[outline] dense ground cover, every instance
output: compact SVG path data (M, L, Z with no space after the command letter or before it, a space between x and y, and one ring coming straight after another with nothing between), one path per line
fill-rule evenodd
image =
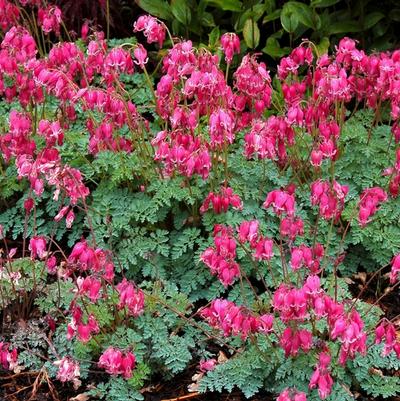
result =
M140 400L179 374L190 393L241 391L246 398L265 393L281 401L377 399L399 396L400 342L398 338L399 309L400 233L399 220L400 142L400 51L365 53L352 38L342 38L331 55L307 39L279 61L276 75L270 73L257 54L243 54L239 36L225 32L216 44L195 46L191 41L174 37L163 22L149 15L140 16L133 26L136 37L124 40L105 40L105 34L86 24L77 41L61 40L62 20L58 9L50 6L31 16L6 1L0 54L1 92L1 231L2 248L0 271L1 330L0 361L8 397L35 396L43 386L49 398L62 399L79 392L96 400ZM195 373L188 387L185 382Z

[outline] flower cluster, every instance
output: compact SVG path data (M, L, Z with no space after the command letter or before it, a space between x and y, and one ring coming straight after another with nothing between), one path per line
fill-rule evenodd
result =
M65 357L60 360L54 362L54 366L58 366L57 379L63 382L73 382L77 384L80 376L80 366L78 362L69 357Z
M210 268L212 275L217 275L219 279L225 287L233 283L236 277L240 277L240 268L238 264L235 260L236 256L236 242L233 236L233 230L229 227L218 225L216 225L214 229L214 243L215 247L208 247L201 255L201 260Z
M200 213L205 213L209 208L211 202L215 214L226 213L230 205L235 209L242 209L242 202L240 198L237 194L234 194L233 189L229 187L221 187L220 194L215 194L214 192L210 192L200 208Z
M253 255L255 259L260 260L270 260L273 255L273 240L269 238L262 236L259 232L259 223L256 219L252 221L243 221L240 225L238 229L239 240L242 244L248 242L250 246L254 251Z
M276 401L307 401L307 398L305 393L292 388L288 388L281 392Z
M53 31L58 37L60 34L60 25L62 21L62 15L61 11L57 6L49 4L50 5L44 5L45 2L38 0L20 0L19 2L21 6L29 6L33 9L37 8L37 22L44 34L48 34ZM17 25L19 23L23 23L23 19L24 13L21 13L19 7L15 2L6 0L1 0L0 3L1 10L0 15L0 26L3 32L7 32L13 25Z
M84 322L82 309L77 305L73 305L70 307L71 313L71 320L67 327L67 339L70 340L76 336L78 340L83 343L87 343L91 339L94 334L98 334L100 332L100 328L96 319L94 315L90 314L88 315L86 324Z
M123 278L123 281L116 286L117 291L119 295L119 299L118 308L121 309L126 307L129 315L136 317L143 313L144 309L144 295L143 291L139 289L135 289L134 285L130 282Z
M333 380L330 373L329 367L331 360L331 358L329 354L325 352L320 352L319 359L316 368L311 378L309 386L311 390L312 389L318 386L318 391L319 395L322 400L326 398L331 392L333 384Z
M105 371L111 375L121 375L125 378L130 378L132 375L132 371L135 367L136 363L136 359L134 354L129 351L122 352L122 351L113 347L108 347L102 354L99 359L98 366L101 368L105 369Z
M331 336L333 340L338 338L342 345L341 344L339 359L339 363L343 365L345 364L348 358L353 359L357 353L366 354L366 344L367 336L364 330L364 323L356 310L352 310L349 314L344 313L339 317L335 321L331 326Z
M110 253L100 248L94 248L89 246L86 240L82 240L75 244L68 258L65 274L67 276L71 275L71 273L77 270L81 272L89 272L95 275L101 274L103 279L110 282L114 277L114 265Z
M156 42L161 48L165 39L166 31L165 27L162 23L158 22L155 18L149 15L144 15L139 17L137 21L134 24L134 32L143 32L144 36L147 38L147 42L150 43Z
M239 54L240 52L240 41L239 37L235 33L231 33L227 32L221 36L221 45L225 55L225 60L227 63L231 63L233 59L233 55L235 54Z
M287 154L286 145L294 145L295 141L295 132L288 122L283 118L279 116L271 116L266 121L255 119L252 123L250 132L245 135L245 144L244 153L247 158L251 158L256 157L260 159L266 159L277 160L280 164L284 164L287 159Z
M319 205L319 213L321 217L327 220L333 219L338 220L344 207L344 201L349 190L348 186L340 184L334 180L332 184L326 181L319 180L311 183L311 205Z
M4 369L9 370L13 370L17 367L18 363L17 360L18 358L17 349L11 349L10 345L8 343L0 342L0 366Z
M396 330L392 323L384 319L380 324L375 330L375 343L378 344L384 341L383 355L387 355L394 351L399 359L400 357L400 342L397 337Z
M387 200L387 194L382 188L378 187L370 188L364 190L360 196L359 209L359 213L358 217L359 223L363 228L370 220L370 217L374 215L378 209L379 205Z
M39 259L43 259L45 258L47 254L46 249L46 241L45 237L38 236L30 238L29 249L31 251L31 255L32 259L39 258Z
M319 272L320 263L324 255L324 249L322 245L317 243L311 248L303 244L298 247L293 247L291 250L291 257L290 264L291 268L295 271L299 269L303 266L305 266L309 269L311 273L315 274Z
M391 284L393 284L397 282L399 278L400 268L400 253L393 258L392 263L391 271L390 276L390 280Z
M49 34L47 33L53 32L57 35L60 35L60 26L62 19L62 14L60 9L56 6L49 6L45 9L39 8L38 13L38 20L41 27L44 33Z
M7 31L11 26L15 24L15 22L19 20L20 14L19 9L16 5L11 2L7 0L0 0L0 26L3 31Z
M216 299L212 301L211 306L201 309L201 315L211 326L223 331L224 336L240 336L244 340L252 333L262 331L266 333L271 331L273 322L270 315L266 315L262 318L254 316L247 310L230 301L223 299Z
M290 189L288 190L274 190L268 193L267 197L264 203L263 202L263 207L267 209L272 206L275 213L279 216L285 213L289 217L294 216L295 210L295 198L292 190Z

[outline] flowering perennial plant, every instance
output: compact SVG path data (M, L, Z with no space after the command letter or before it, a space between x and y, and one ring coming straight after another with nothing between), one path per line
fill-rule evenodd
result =
M367 254L369 238L359 239L387 218L387 208L397 201L399 183L400 51L366 55L350 37L341 40L332 55L322 54L307 40L280 61L275 79L257 54L245 54L234 71L229 70L240 53L240 38L234 33L224 33L221 38L222 57L190 42L172 37L164 24L152 16L140 16L133 26L133 32L141 32L151 46L167 46L153 76L154 53L135 41L112 47L103 34L86 26L79 44L62 40L46 52L24 24L19 8L0 0L0 24L5 33L0 49L0 90L10 109L0 135L1 164L14 181L13 194L23 193L18 206L25 214L24 226L13 236L22 239L22 249L8 249L5 237L12 232L10 223L0 232L6 249L0 257L3 314L23 313L10 307L10 300L29 300L25 312L35 307L47 312L46 339L58 370L53 374L59 381L77 384L95 365L113 388L125 380L139 390L151 369L167 364L172 374L184 369L192 358L200 361L200 389L216 388L218 374L229 379L226 369L254 350L263 363L248 376L261 375L260 384L248 391L250 395L265 386L278 395L277 401L303 401L310 397L341 399L343 389L361 381L355 366L383 343L380 358L400 357L396 317L383 316L379 306L364 303L362 295L376 275L389 273L389 291L380 296L376 303L398 287L400 266L400 232L383 267L374 266L372 276L358 295L349 293L345 280L348 254L359 244ZM352 153L349 125L361 106L372 116L370 130L360 141L375 143L373 136L388 127L385 159L376 177L359 168L360 183L343 173L346 154ZM38 11L38 23L45 34L61 35L62 17L59 8L39 2L24 2ZM0 344L1 368L15 370L26 356L9 338ZM226 362L212 357L210 350L222 345L231 352ZM58 244L69 232L69 245L64 249ZM294 371L304 362L304 375L296 377ZM215 347L193 346L214 339ZM44 229L46 219L59 229ZM249 384L239 380L224 387ZM131 88L135 79L142 83L138 88ZM19 269L18 259L28 265ZM43 216L42 204L50 215ZM57 225L65 219L65 228Z

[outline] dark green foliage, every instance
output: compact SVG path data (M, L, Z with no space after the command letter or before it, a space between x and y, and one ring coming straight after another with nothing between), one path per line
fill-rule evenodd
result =
M188 1L176 0L170 2L163 0L137 0L136 3L145 11L165 21L175 35L188 36L202 43L208 42L213 48L217 47L219 36L224 32L235 32L243 37L243 47L258 50L273 58L279 58L288 54L293 46L298 44L304 38L309 38L315 43L320 54L326 52L329 47L335 45L340 37L349 36L359 39L364 48L386 50L392 48L397 42L396 31L398 27L400 10L395 0L386 0L377 4L370 1L358 0L347 1L339 0L288 1L282 2L271 0L240 1L236 0L223 1L195 0Z
M236 387L243 391L246 397L250 397L258 392L263 387L265 379L270 375L274 367L272 360L270 358L266 359L266 356L271 349L260 350L260 348L255 346L249 346L242 352L231 357L226 361L218 365L215 369L208 373L200 382L200 391L220 391L224 390L231 391ZM274 363L279 363L275 359Z
M400 381L398 377L389 372L394 370L398 370L400 366L399 360L392 354L383 357L383 345L372 345L368 353L365 357L357 357L353 362L354 369L353 372L362 389L375 398L379 396L386 398L396 396L400 391Z

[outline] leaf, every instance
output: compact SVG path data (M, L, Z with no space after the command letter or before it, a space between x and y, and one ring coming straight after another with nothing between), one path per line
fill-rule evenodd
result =
M248 9L244 12L239 14L239 16L234 26L235 28L235 32L239 32L243 30L244 25L247 19L251 19L256 22L262 17L265 12L266 8L264 4L258 4Z
M203 16L202 14L201 22L203 26L210 27L215 27L215 23L214 18L212 14L208 12L204 12Z
M279 44L278 40L272 37L267 38L266 46L261 50L265 53L272 57L277 58L281 57L289 53L291 48L287 47L281 48Z
M216 46L218 43L221 35L220 34L220 30L218 26L215 26L209 34L209 45L212 47Z
M267 23L268 22L273 21L279 18L281 14L282 9L278 9L276 10L264 17L263 22L263 23Z
M271 13L275 10L276 6L276 4L275 0L265 0L264 2L266 7L266 11L267 13Z
M320 56L327 53L330 45L330 42L328 37L323 37L320 42L320 43L316 45L316 48L318 52L318 56Z
M377 38L381 37L387 33L389 26L390 25L385 22L387 21L379 21L373 28L373 33L375 37L376 38ZM372 46L372 48L375 48L375 46Z
M295 15L299 22L307 27L311 28L315 28L315 24L312 11L306 4L295 1L290 1L284 4L283 13L291 14ZM297 28L295 28L290 32L292 32Z
M244 39L246 44L248 47L253 49L257 47L259 43L260 37L260 32L257 24L254 20L250 19L247 19L244 25L243 32Z
M139 7L141 8L145 11L154 16L167 20L171 20L173 17L170 6L167 1L159 0L135 0Z
M285 6L281 13L280 17L282 26L287 32L292 33L295 31L298 26L299 22L298 16L297 15L294 11L293 9L286 7L285 9Z
M207 3L221 9L221 10L228 11L235 11L237 12L242 11L242 2L238 0L207 0Z
M322 8L331 6L338 3L341 0L312 0L310 4L310 7L315 8Z
M328 31L329 35L331 35L343 33L358 32L362 31L362 30L358 22L352 21L343 21L339 22L333 23L328 27Z
M396 9L392 9L389 13L389 18L393 20L393 21L400 22L400 8L394 8Z
M364 30L367 30L371 28L377 24L381 19L385 17L385 16L382 12L376 11L377 12L372 12L365 16L363 23L363 26Z
M189 25L191 21L191 11L186 0L172 0L171 3L171 9L172 13L176 19L180 22L185 25Z

